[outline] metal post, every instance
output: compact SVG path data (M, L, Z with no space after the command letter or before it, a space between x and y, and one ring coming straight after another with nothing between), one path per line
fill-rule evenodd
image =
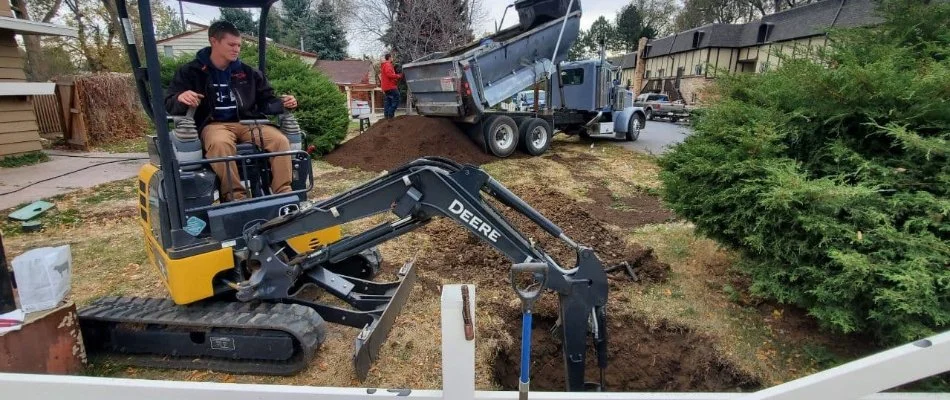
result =
M183 8L183 0L179 0L179 5L181 21L182 31L187 31L187 28L184 15Z
M13 311L16 309L15 299L13 294L12 279L8 267L3 242L3 234L0 232L0 314L2 314Z
M559 84L560 95L560 99L562 106L565 104L563 89L563 85L559 83L561 81L560 72L560 66L556 58L562 38L564 30L569 16L570 16L574 0L571 0L568 7L559 33L554 52L552 56L551 60L554 65L556 70L556 74ZM552 110L552 101L546 101L548 111Z

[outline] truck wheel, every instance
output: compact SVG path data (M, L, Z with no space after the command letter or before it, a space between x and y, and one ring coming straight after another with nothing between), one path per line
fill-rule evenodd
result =
M552 140L553 134L550 124L542 118L529 118L523 122L520 128L520 141L522 149L527 153L533 156L538 156L546 152L550 146Z
M625 138L628 141L635 141L639 138L640 132L642 128L645 124L645 118L643 115L634 113L636 114L632 115L628 123L628 127Z
M484 136L487 147L490 153L498 157L504 158L512 154L518 146L519 136L518 126L512 118L504 115L491 116L484 123Z
M654 120L654 117L652 109L649 109L649 108L645 110L646 119L653 120Z

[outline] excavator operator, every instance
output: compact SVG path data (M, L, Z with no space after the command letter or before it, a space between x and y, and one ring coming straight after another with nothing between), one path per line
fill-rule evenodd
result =
M265 115L276 115L297 107L297 100L291 95L277 96L262 73L238 60L242 40L240 33L231 22L219 21L212 24L208 30L210 46L198 51L194 60L180 67L166 91L165 106L169 115L184 115L190 106L196 108L194 116L207 159L236 155L236 143L254 142L266 152L279 152L291 150L288 139L274 126L261 124L251 127L238 122L243 119L263 119ZM235 163L215 162L211 166L221 183L222 201L240 200L246 198L246 191L241 183ZM273 194L291 192L292 168L290 155L270 158L272 174L271 189Z

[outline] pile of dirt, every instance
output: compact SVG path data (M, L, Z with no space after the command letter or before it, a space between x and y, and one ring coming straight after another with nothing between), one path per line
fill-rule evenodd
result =
M389 170L419 158L427 156L435 156L448 158L460 163L478 165L498 160L492 156L487 154L453 123L447 119L416 116L400 116L390 120L383 120L370 127L367 131L346 142L326 156L325 160L332 164L348 168L357 168L368 171L378 171Z
M611 391L732 391L758 388L761 383L720 358L709 339L682 327L652 326L634 314L625 304L630 301L621 288L631 284L631 279L619 269L609 275L611 295L608 300L609 348L609 366L605 373L607 389ZM454 222L440 219L423 228L427 235L440 241L435 251L418 260L422 290L437 294L442 281L472 283L483 290L478 309L493 316L492 321L510 321L501 325L491 325L491 336L498 339L499 347L491 366L494 380L507 390L516 390L520 366L520 323L520 304L512 297L487 295L484 289L497 290L507 287L510 261ZM670 266L658 260L651 249L635 244L629 244L591 214L586 206L555 190L516 186L512 190L580 243L593 247L606 267L627 263L636 272L638 285L661 282L667 278ZM533 339L531 387L536 390L559 391L566 389L560 340L552 331L557 317L557 296L541 296L536 306ZM513 226L533 240L566 268L574 267L574 251L523 217L496 204ZM587 381L599 382L595 351L590 347L587 360ZM623 226L634 221L611 221ZM637 218L634 214L621 218Z
M511 190L565 231L566 234L580 244L592 247L606 268L624 263L630 265L639 279L648 282L664 282L670 270L669 265L658 260L651 250L636 244L630 244L602 224L576 201L555 190L515 187ZM453 281L495 286L504 283L499 280L499 276L506 276L511 261L454 222L441 219L426 226L425 230L428 235L439 239L440 244L439 251L419 260L422 269L428 271L439 271L442 276ZM506 207L495 204L513 225L528 238L533 240L565 268L573 268L576 263L576 254L574 250L520 214L506 211ZM611 285L630 278L623 274L624 267L612 275Z
M757 380L721 359L717 354L709 339L681 327L665 326L652 326L633 316L608 314L609 324L608 366L605 372L606 391L664 391L671 392L694 391L716 392L731 391L748 391L762 387ZM531 373L530 382L532 390L551 391L563 391L567 387L559 338L552 331L557 315L535 314L532 335ZM520 370L520 341L515 341L497 354L493 367L493 375L504 390L517 390ZM589 350L586 358L585 382L600 382L595 351ZM509 334L516 338L520 338L520 324L511 324ZM512 309L508 321L518 321L518 309Z

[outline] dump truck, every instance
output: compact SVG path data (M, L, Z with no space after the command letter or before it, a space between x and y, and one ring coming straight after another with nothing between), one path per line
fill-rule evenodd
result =
M565 62L569 48L578 37L582 12L580 0L518 0L513 4L519 17L519 23L466 46L425 56L403 66L403 72L417 113L424 116L451 119L487 152L499 157L508 157L519 147L530 155L540 155L549 148L555 130L589 137L636 141L646 122L645 111L633 105L633 93L619 86L619 67L607 62L602 49L600 59ZM497 110L496 106L529 88L547 93L546 105L527 111Z

